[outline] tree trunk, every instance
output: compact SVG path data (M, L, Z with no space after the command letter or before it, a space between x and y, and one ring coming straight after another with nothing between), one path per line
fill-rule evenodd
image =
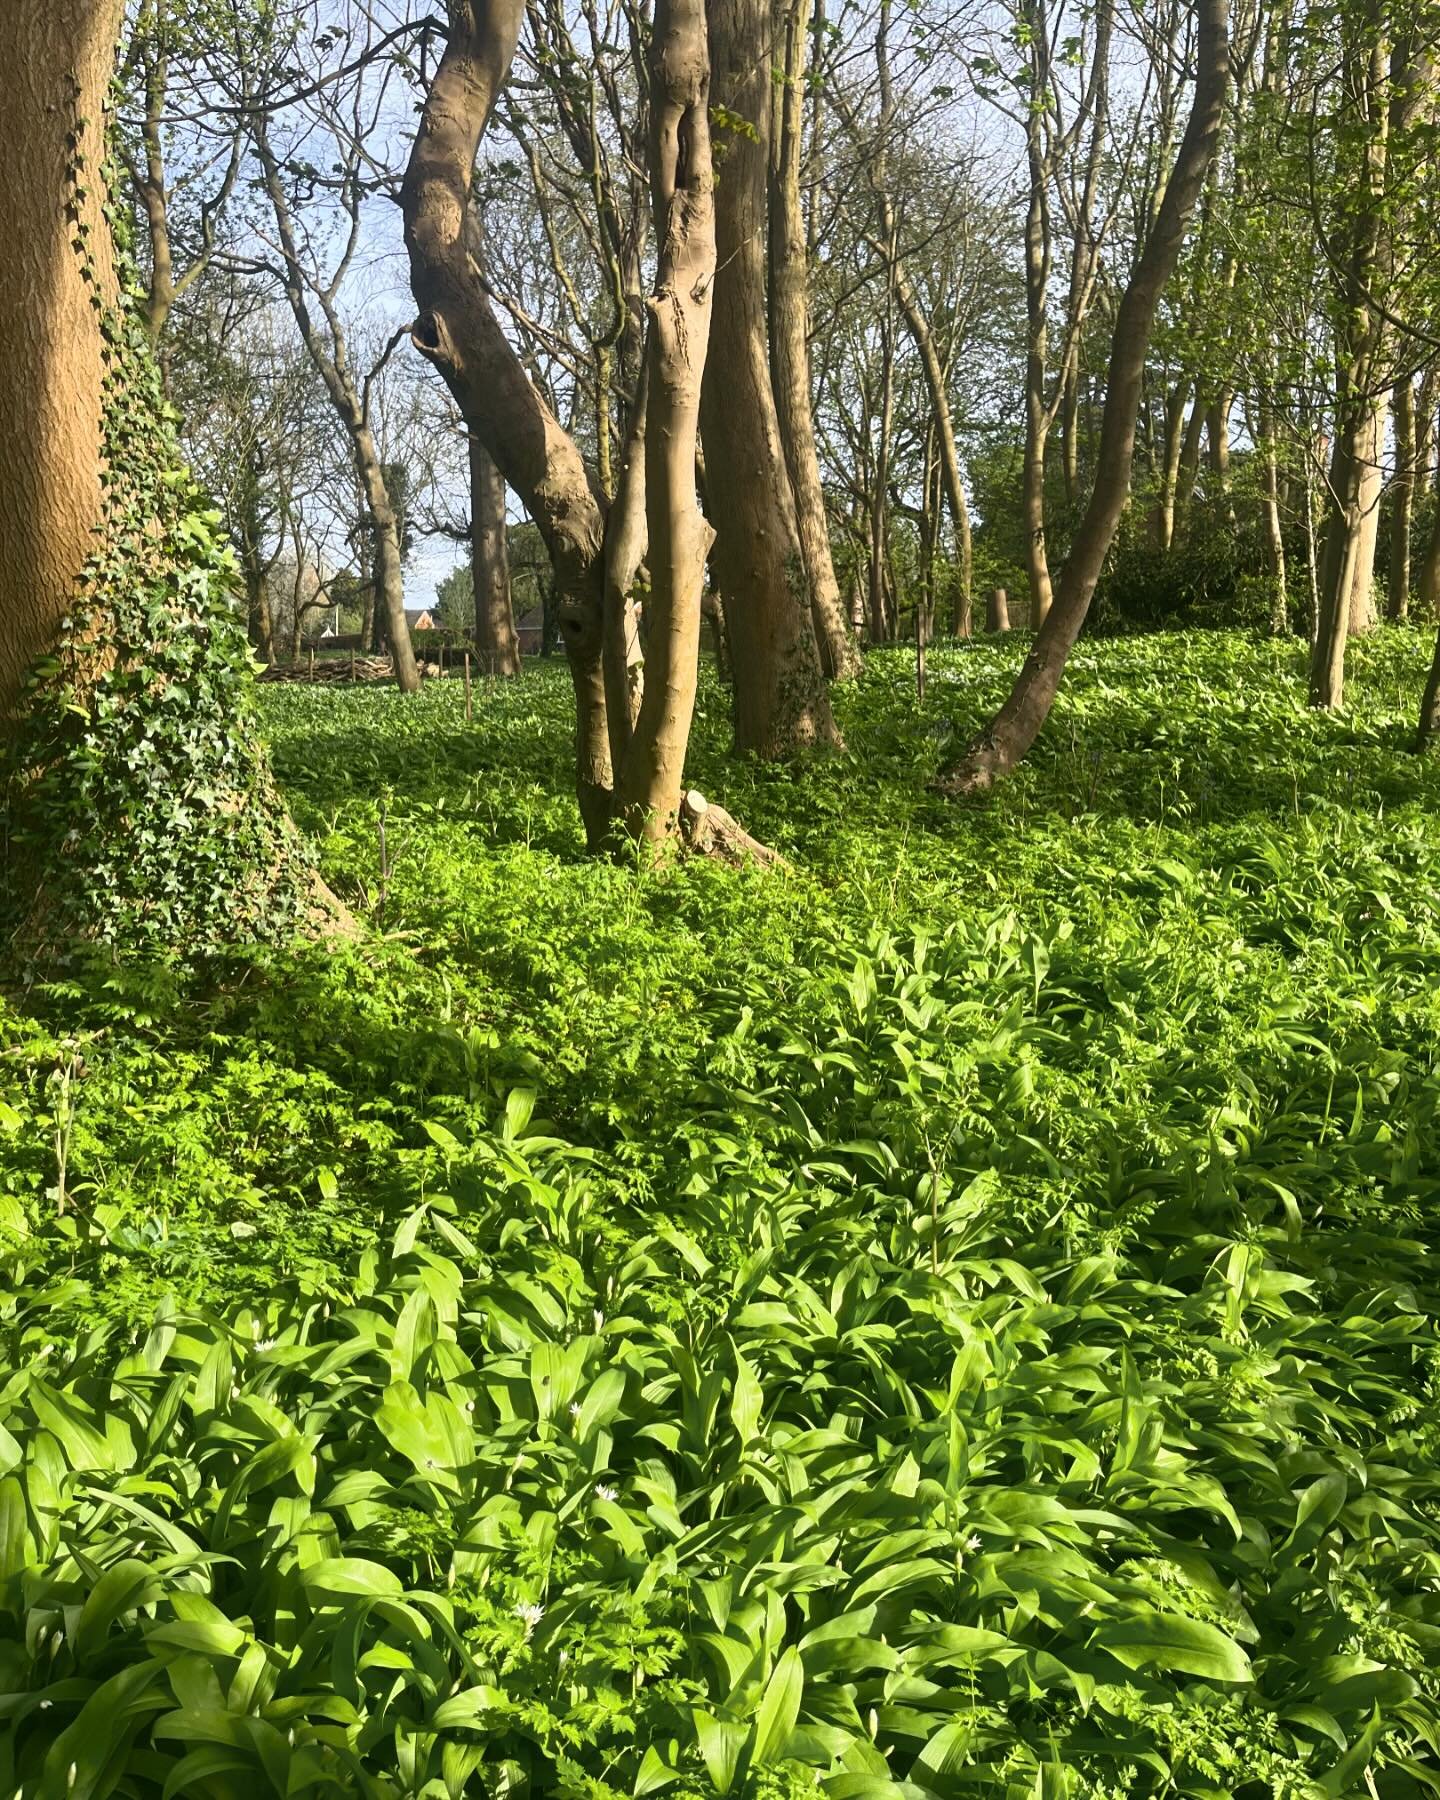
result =
M1386 405L1382 398L1373 407L1365 441L1360 490L1360 529L1354 576L1350 592L1349 635L1363 635L1375 629L1379 621L1375 598L1375 569L1378 549L1381 505L1384 490L1383 447Z
M640 644L639 621L634 591L648 545L646 475L649 372L648 357L640 372L616 496L606 521L603 641L603 666L612 764L618 769L628 754L643 692L643 655Z
M101 516L102 339L92 295L113 306L118 299L103 208L103 115L123 9L122 0L8 0L0 13L0 48L9 77L5 147L0 163L0 209L8 240L0 268L0 431L10 449L0 469L0 728L13 729L23 676L51 643L75 596L76 579L95 548L93 530ZM72 241L81 225L96 266L94 284L86 280Z
M1159 492L1154 517L1153 540L1157 548L1168 551L1174 543L1176 522L1176 504L1185 422L1185 409L1189 388L1188 380L1182 380L1165 394L1163 461L1159 474Z
M679 832L683 769L695 702L707 542L705 525L697 502L695 453L716 266L713 173L708 119L709 61L704 0L658 0L651 51L652 179L659 248L656 287L651 298L644 444L647 529L651 575L646 679L632 740L616 785L620 821L631 838L653 842L673 840Z
M1351 630L1373 622L1372 582L1380 487L1378 466L1383 416L1376 378L1385 340L1385 325L1371 295L1384 263L1386 176L1391 95L1387 49L1377 0L1346 25L1345 71L1360 117L1350 126L1363 158L1361 204L1352 203L1348 217L1342 312L1336 326L1335 440L1332 455L1316 637L1310 670L1310 703L1335 710L1343 704L1346 644Z
M1416 597L1416 609L1422 618L1440 618L1440 504L1435 507L1428 545L1421 566Z
M104 117L123 11L121 0L9 0L0 11L0 56L9 74L6 151L0 157L0 212L11 234L0 268L0 424L14 452L0 469L0 724L14 757L7 799L11 836L4 868L8 941L30 960L100 942L191 967L222 944L287 937L307 925L354 930L354 922L305 866L290 822L244 712L243 644L219 559L185 532L202 502L186 480L163 411L159 379L119 290L107 211Z
M701 423L706 453L707 501L718 533L715 555L725 602L734 681L736 747L779 758L808 746L838 742L815 636L811 599L771 384L765 299L766 200L771 81L766 0L715 0L709 23L714 97L718 105L753 125L754 135L731 133L716 196L717 261L709 377L701 397Z
M1436 646L1421 703L1415 745L1417 753L1425 751L1440 728L1440 633L1437 633ZM1437 550L1436 563L1440 567L1440 526L1437 526L1433 548Z
M1259 410L1259 439L1257 447L1261 461L1262 479L1262 512L1267 570L1273 584L1271 625L1278 636L1288 628L1287 574L1283 527L1280 506L1279 470L1273 409L1268 401L1262 401Z
M1048 295L1052 259L1047 196L1048 172L1043 151L1043 117L1036 107L1031 108L1026 121L1029 185L1024 237L1026 306L1025 404L1025 438L1022 464L1021 525L1024 536L1031 627L1038 630L1051 610L1053 592L1045 541L1045 489L1046 455L1050 418L1045 394L1048 347ZM1042 22L1033 42L1032 57L1048 42ZM1041 94L1047 91L1038 78L1034 84Z
M1416 463L1415 395L1409 377L1402 377L1395 388L1392 412L1395 452L1395 474L1391 492L1392 505L1386 615L1391 620L1404 619L1408 613L1411 570L1411 532Z
M804 120L804 99L811 0L775 0L775 38L783 48L782 79L775 83L768 228L771 372L780 433L795 506L800 548L810 589L814 628L824 671L830 679L845 679L857 673L861 661L846 620L834 569L814 432L808 341L807 251L800 182Z
M577 703L577 792L588 843L601 846L610 832L612 772L601 656L603 636L603 520L577 447L538 394L496 318L466 244L475 154L513 57L524 16L524 0L450 0L446 47L432 78L401 191L405 236L418 311L413 340L444 378L472 434L478 436L542 533L555 569L560 624Z
M1118 307L1108 371L1095 483L1062 572L1051 613L1037 635L1011 696L941 785L948 791L958 793L987 790L1025 755L1048 717L1127 499L1147 349L1157 307L1184 240L1187 224L1206 178L1220 130L1229 71L1227 0L1199 0L1195 86L1191 112L1156 218Z
M469 438L469 462L471 505L471 558L474 595L474 639L481 673L500 677L518 676L521 668L521 654L513 616L507 543L505 484L493 460L477 438Z

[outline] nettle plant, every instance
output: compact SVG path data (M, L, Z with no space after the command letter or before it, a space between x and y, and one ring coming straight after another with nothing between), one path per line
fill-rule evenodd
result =
M104 337L103 514L74 602L53 649L34 669L23 700L26 715L5 775L10 818L5 901L22 944L72 952L79 946L126 947L161 962L191 962L226 944L285 940L303 920L312 880L308 856L274 785L252 713L253 670L242 623L231 598L235 571L219 520L181 462L174 423L138 307L123 206L106 207L121 278L120 304L108 304L83 219L74 239ZM78 199L89 179L105 180L114 195L113 170L89 173L76 153L70 176Z

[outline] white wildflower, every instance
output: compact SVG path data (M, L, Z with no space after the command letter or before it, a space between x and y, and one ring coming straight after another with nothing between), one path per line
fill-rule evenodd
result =
M614 1502L617 1497L617 1488L606 1484L596 1484L595 1495L598 1500L606 1502Z
M544 1615L544 1608L537 1603L523 1602L516 1605L514 1609L515 1613L525 1625L525 1634L528 1639Z

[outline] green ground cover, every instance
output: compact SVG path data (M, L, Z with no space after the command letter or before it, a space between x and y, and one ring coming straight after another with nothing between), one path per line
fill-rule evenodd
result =
M928 793L928 776L1009 685L1017 644L934 652L923 707L906 656L884 652L839 703L849 753L800 771L729 763L721 692L706 686L691 778L792 860L788 872L585 863L568 791L568 689L560 667L483 694L471 727L456 683L421 694L277 686L263 695L278 773L332 880L373 928L358 947L237 966L203 1003L151 970L35 987L4 1002L0 1121L0 1791L43 1796L786 1796L1111 1800L1110 1796L1411 1796L1440 1791L1440 1141L1440 776L1405 749L1428 645L1403 630L1355 646L1354 711L1340 720L1305 710L1299 647L1212 634L1084 645L1033 761L989 802L957 808Z

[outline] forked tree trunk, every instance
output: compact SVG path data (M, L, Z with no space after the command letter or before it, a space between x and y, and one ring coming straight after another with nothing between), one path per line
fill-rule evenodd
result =
M617 780L618 817L628 836L655 843L676 839L681 827L682 776L695 702L707 540L696 492L696 444L716 266L713 175L708 118L709 60L704 0L658 0L651 52L651 169L658 242L657 288L650 299L644 444L647 529L651 574L645 684L631 742Z
M838 740L815 635L811 597L771 382L765 291L767 170L771 87L767 0L714 0L708 24L716 101L753 127L754 135L731 133L716 196L717 272L713 310L711 376L702 393L701 417L706 456L707 505L718 535L714 554L725 604L733 668L736 747L774 758Z
M1012 693L962 759L941 781L947 792L961 793L985 790L1016 765L1032 745L1053 705L1070 652L1080 632L1127 498L1147 348L1159 299L1178 258L1188 222L1206 178L1220 130L1229 69L1227 0L1199 0L1195 88L1190 116L1155 221L1118 307L1108 371L1095 483L1060 578L1052 610L1037 635Z
M521 671L521 653L513 616L505 514L506 494L503 477L480 441L472 436L469 440L471 562L474 597L474 639L481 672L498 677L516 677Z
M7 241L0 266L0 431L9 451L0 464L0 730L13 731L23 675L49 647L75 596L76 579L95 547L93 530L101 516L102 341L94 296L112 307L118 299L103 208L103 117L124 0L7 0L0 12L0 51L7 73L6 148L0 158L0 218L5 219ZM81 226L96 265L96 281L87 282L72 242Z
M778 421L795 507L800 548L810 589L813 623L824 671L830 679L845 679L859 671L860 657L844 613L834 568L814 431L808 340L807 250L801 191L804 103L811 0L776 0L775 21L777 79L775 83L768 226L771 371Z
M524 0L449 0L447 44L431 81L402 188L402 209L413 291L419 308L413 340L445 379L470 431L480 438L541 532L555 570L560 623L577 702L577 794L589 844L598 848L610 833L612 775L602 664L602 604L603 520L577 447L537 393L501 327L467 248L467 221L476 151L511 63L525 14Z

